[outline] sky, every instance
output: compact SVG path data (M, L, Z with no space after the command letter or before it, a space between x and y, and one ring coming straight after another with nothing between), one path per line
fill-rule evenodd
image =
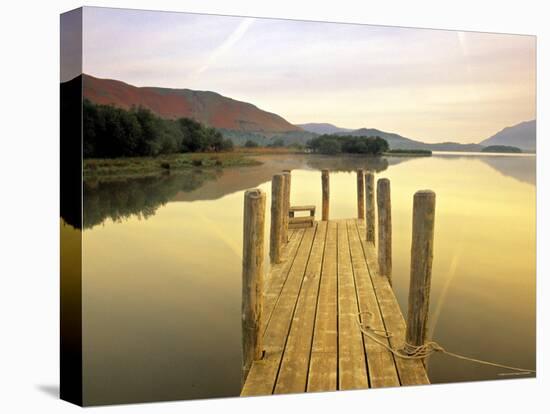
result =
M531 36L314 22L86 7L83 14L83 72L97 77L116 79L138 86L153 86L214 91L237 100L249 102L264 110L276 113L292 123L325 122L348 128L375 128L428 142L455 141L464 143L481 141L505 127L536 118L536 38Z

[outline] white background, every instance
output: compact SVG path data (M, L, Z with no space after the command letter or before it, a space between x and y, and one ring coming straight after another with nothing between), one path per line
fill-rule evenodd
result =
M83 4L75 1L39 2L35 3L20 1L3 3L0 18L0 242L0 413L57 413L74 412L81 409L57 399L59 377L58 339L59 247L59 145L58 98L59 66L59 14ZM543 213L548 206L548 173L545 164L548 159L548 137L550 25L544 1L441 0L359 1L338 0L324 3L320 1L272 0L146 1L128 0L124 1L94 1L85 5L109 6L271 17L517 33L538 35L538 160L537 165L538 191L538 308L537 379L471 383L277 397L239 398L90 408L86 412L103 411L121 413L209 412L230 411L265 413L299 410L329 412L350 411L371 412L375 410L443 413L488 412L547 412L550 389L548 369L548 318L547 288L548 256L548 222Z

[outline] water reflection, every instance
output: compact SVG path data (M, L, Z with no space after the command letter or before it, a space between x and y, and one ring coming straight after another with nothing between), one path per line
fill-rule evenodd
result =
M154 215L158 208L172 199L180 192L190 192L203 186L206 181L215 179L221 175L221 171L217 170L203 171L199 170L175 174L168 174L160 176L125 179L97 180L86 180L83 185L83 218L84 228L91 228L109 219L115 222L124 220L132 216L145 219Z
M536 158L534 154L504 154L482 153L468 153L446 152L434 152L434 157L452 159L460 159L469 160L476 159L486 164L504 176L511 177L521 182L536 185L536 168L535 164Z
M264 163L260 166L219 170L193 170L151 177L101 180L85 180L83 188L84 197L83 212L83 221L85 229L104 223L108 219L118 222L133 216L143 219L147 219L155 214L159 207L170 201L186 201L215 200L236 192L255 187L270 180L273 175L285 169L321 170L328 169L333 172L350 172L360 168L377 173L385 171L388 167L419 159L408 157L377 157L343 156L336 157L316 155L270 156L256 157ZM534 185L536 180L532 157L479 156L478 159L503 175L511 177L519 181ZM450 154L438 154L433 157L443 157L451 159L472 158L464 155ZM71 217L65 217L65 221L77 228L78 222L71 222Z
M438 194L430 318L430 327L435 339L450 350L484 359L530 368L535 365L535 197L534 184L535 157L520 161L507 157L495 160L486 156L437 156L426 158L389 157L379 158L290 155L260 157L264 165L198 172L135 180L87 183L85 197L85 227L82 248L84 380L87 403L96 404L239 395L240 387L240 305L243 189L259 187L269 195L271 176L284 169L293 169L291 203L321 205L320 169L331 169L331 218L349 218L356 214L355 168L370 169L392 180L392 198L394 290L402 309L406 309L410 259L412 196L419 188L431 188ZM498 378L498 370L436 355L430 360L429 375L433 383Z
M521 182L527 183L532 185L536 185L536 170L534 167L533 157L528 156L524 157L506 157L499 156L495 157L483 157L479 159L503 175L511 177Z
M147 219L155 214L159 207L164 205L169 201L187 201L214 200L236 192L255 187L270 180L273 175L285 169L328 169L332 171L353 171L360 167L375 172L379 172L408 159L401 157L384 158L376 157L334 157L311 155L290 156L259 156L258 159L264 163L260 166L241 168L231 168L224 170L193 170L157 176L118 179L114 178L103 180L85 180L83 187L84 200L83 211L83 221L85 229L93 228L109 219L114 222L120 222L133 216L143 219ZM66 216L65 221L77 228L78 223Z

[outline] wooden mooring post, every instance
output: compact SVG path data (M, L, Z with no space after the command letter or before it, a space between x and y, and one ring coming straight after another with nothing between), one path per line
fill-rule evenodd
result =
M266 199L265 194L259 189L253 189L245 192L244 199L243 238L242 281L242 380L244 384L253 361L261 359L263 346L262 345L261 325L263 304L264 252L264 239L265 207Z
M406 338L407 343L417 347L425 343L427 336L427 327L429 308L433 252L435 207L435 192L428 190L415 192L413 204L413 214L411 255L410 278L407 321Z
M270 237L270 257L271 263L280 263L283 239L284 218L285 204L285 179L283 174L277 174L272 177L271 196L271 214Z
M329 169L323 169L322 172L322 221L329 221L329 208L330 190L329 173Z
M357 172L357 214L358 219L365 219L365 198L364 175L364 169L358 169Z
M377 198L378 220L378 256L379 270L381 275L387 277L391 285L392 278L392 234L391 211L390 180L386 178L378 179L377 186Z
M286 244L288 241L289 214L290 206L291 177L290 170L283 170L284 183L283 216L283 225L282 238L282 242Z
M370 172L366 172L365 177L365 187L366 223L366 241L375 243L375 211L374 188L374 174Z

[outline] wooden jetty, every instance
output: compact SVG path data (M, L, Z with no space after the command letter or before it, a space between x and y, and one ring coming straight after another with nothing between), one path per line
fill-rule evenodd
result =
M242 396L373 388L406 385L428 384L429 380L422 360L401 358L389 350L400 349L408 337L418 346L425 340L428 309L433 239L433 223L435 196L431 191L419 191L414 198L411 286L409 297L409 323L406 324L391 286L391 209L388 179L379 180L378 191L378 215L378 238L384 245L375 246L372 234L375 224L369 221L374 221L373 177L358 170L358 218L329 220L329 174L325 169L322 174L323 204L323 221L313 221L311 226L284 230L271 228L270 247L272 264L268 275L264 277L263 255L265 195L257 189L245 192L243 271L243 377ZM274 176L271 205L272 226L288 226L281 214L288 216L290 201L280 199L289 197L290 189L283 186L291 181L282 174ZM365 335L361 330L367 328L379 335ZM367 198L365 215L365 192Z

